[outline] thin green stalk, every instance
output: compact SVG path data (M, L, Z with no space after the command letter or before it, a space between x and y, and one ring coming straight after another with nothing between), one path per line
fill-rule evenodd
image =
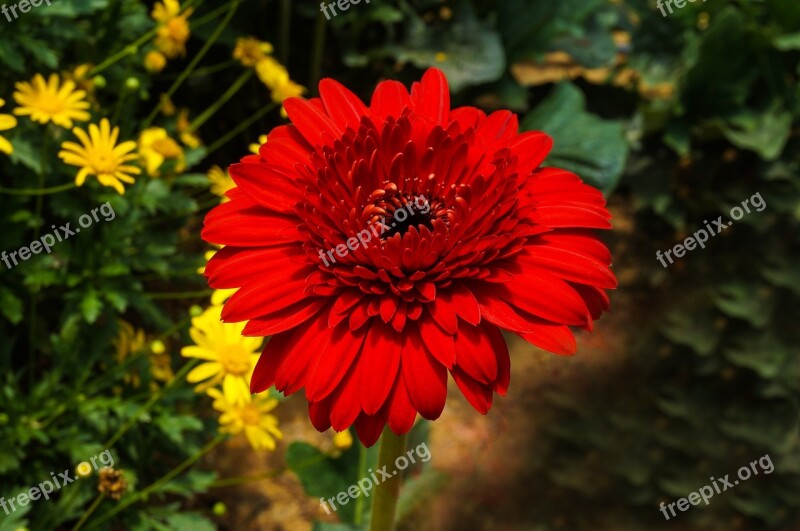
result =
M238 125L222 137L209 146L206 151L206 156L207 156L223 146L240 133L262 118L279 105L273 102L263 107L253 115Z
M84 513L81 518L72 529L72 531L78 531L99 506L103 500L104 496L100 493L95 499L92 504Z
M193 21L191 25L192 29L196 29L203 26L209 22L218 19L220 14L224 13L229 7L230 2L223 5L214 10L213 10L201 17L200 17ZM247 0L232 0L237 5Z
M73 182L66 184L48 188L15 189L3 188L0 187L0 194L23 196L38 196L58 193L76 188L78 186Z
M358 478L362 478L367 476L367 449L361 444L359 444ZM356 498L354 521L355 525L361 525L363 522L363 513L366 502L366 496L360 496Z
M176 300L187 299L210 296L214 290L207 289L205 290L187 292L179 292L157 293L143 293L142 295L153 300Z
M221 107L231 99L254 74L254 70L248 69L240 75L237 79L220 98L207 109L192 121L189 127L189 132L194 132L216 113Z
M103 446L105 448L112 448L115 443L137 422L140 416L148 411L168 393L177 382L182 381L188 372L197 364L198 360L194 359L187 362L168 384L161 388L152 396L150 400L138 409L117 431Z
M94 529L128 507L140 501L159 489L179 475L197 461L227 439L227 435L221 434L215 438L179 465L171 470L161 478L146 488L137 492L122 500L110 510L106 512L91 524L87 529Z
M322 66L326 42L327 30L326 19L322 12L318 12L315 25L310 77L309 82L309 87L312 93L316 94L318 84L322 75Z
M153 121L160 111L164 100L172 97L177 90L191 74L228 25L236 11L241 0L233 0L225 5L228 9L228 13L218 26L198 53L197 53L189 64L168 90L165 98L160 99L158 103L145 120L141 129L146 129Z
M279 43L278 49L279 59L282 64L288 66L290 43L292 4L292 0L281 0L280 5Z
M369 531L393 531L395 527L395 518L401 480L400 476L394 472L391 478L380 483L375 487ZM396 436L387 426L382 433L377 469L381 469L385 466L387 470L395 469L395 460L405 452L405 448L407 435Z

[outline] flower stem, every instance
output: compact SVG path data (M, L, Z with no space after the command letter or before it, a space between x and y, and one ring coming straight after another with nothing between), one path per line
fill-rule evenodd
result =
M122 425L112 437L104 444L104 448L112 448L115 443L136 423L140 416L151 409L157 402L161 400L174 385L180 381L182 381L185 376L197 362L197 360L192 360L187 362L168 384L161 388L152 396L150 400L137 410L132 417L130 417L126 423Z
M317 14L314 35L311 68L311 74L309 82L309 87L312 93L316 93L318 84L322 74L322 66L324 55L326 40L326 20L322 12Z
M100 493L95 499L92 504L84 513L80 519L72 529L72 531L78 531L85 523L88 519L94 512L103 500L104 496Z
M280 19L281 21L279 27L279 47L278 52L281 63L288 66L290 43L291 20L292 10L292 0L281 0L280 5Z
M271 111L277 107L277 103L272 102L264 107L247 119L239 124L239 125L209 146L206 151L206 157L210 154L223 146L237 135L262 118Z
M223 105L229 101L254 74L254 70L250 69L241 74L237 79L220 98L194 120L191 122L188 132L194 132L216 113Z
M18 189L0 188L0 194L15 195L23 196L24 195L29 195L36 196L52 194L73 189L77 187L74 182L48 188Z
M92 529L105 522L118 513L148 496L159 489L172 480L229 437L225 434L221 434L204 446L183 462L146 488L137 492L122 500L112 509L106 512L95 521L92 524L88 529Z
M407 435L397 436L386 426L381 437L378 465L377 469L381 470L385 466L387 470L395 469L391 478L378 484L375 489L372 505L372 511L369 531L391 531L395 529L395 517L401 479L399 475L395 475L396 471L395 461L399 456L404 455Z
M218 39L229 23L236 11L241 0L234 0L225 5L229 9L226 15L206 42L190 63L172 85L166 94L166 98L162 98L145 120L141 127L142 129L146 129L153 121L161 110L163 103L166 99L170 99L177 90L192 73L211 47Z

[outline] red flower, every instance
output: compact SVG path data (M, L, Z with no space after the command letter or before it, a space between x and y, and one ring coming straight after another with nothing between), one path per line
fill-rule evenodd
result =
M611 228L603 195L566 170L540 167L553 141L541 132L518 133L517 116L505 110L487 116L475 107L450 108L448 83L441 72L431 68L409 93L398 81L380 82L368 107L340 84L327 78L320 83L320 97L307 101L292 97L284 104L293 125L277 127L257 154L231 166L230 173L238 187L229 192L230 201L215 208L205 219L204 240L226 246L210 260L205 272L212 288L240 288L226 304L221 316L228 322L248 321L243 333L250 336L271 336L252 378L251 391L260 393L273 385L287 395L305 388L312 423L319 430L344 430L354 424L362 443L373 445L386 424L398 435L409 431L418 413L427 419L436 419L444 409L449 373L468 401L483 415L490 409L494 392L505 395L510 380L510 360L500 329L512 331L533 344L557 354L574 354L576 346L570 325L589 329L610 303L604 290L616 287L608 250L591 230Z

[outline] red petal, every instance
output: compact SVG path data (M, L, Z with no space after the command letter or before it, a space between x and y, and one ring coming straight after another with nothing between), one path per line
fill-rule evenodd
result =
M254 200L263 206L272 210L289 214L294 213L294 205L300 201L303 197L301 192L290 178L264 163L255 164L239 163L230 166L229 171L232 178L237 185Z
M497 363L489 337L480 327L475 327L462 324L456 336L456 365L462 369L472 378L482 383L489 384L495 381L497 377Z
M412 89L411 100L417 113L432 120L434 124L446 126L449 118L450 102L450 94L447 79L441 71L435 68L429 68L424 74L420 83L415 85Z
M330 395L342 379L360 352L365 338L365 331L355 332L344 326L336 328L327 346L320 355L316 364L311 370L306 389L306 393L308 401L318 401Z
M375 318L372 323L366 338L358 364L358 384L360 392L362 409L367 415L372 415L378 412L386 401L399 372L403 335L396 332L382 321Z
M398 373L397 379L388 403L388 423L390 427L395 434L401 435L409 432L412 428L416 419L417 413L412 404L410 399L402 373Z
M454 380L464 396L473 407L480 413L485 415L491 407L493 394L491 387L480 383L473 379L456 366L451 372Z
M362 101L350 91L338 82L329 78L325 78L319 84L319 89L321 97L327 113L336 124L343 130L349 126L355 130L359 125L362 116L367 116L368 110Z
M367 415L362 413L358 418L355 424L355 428L359 439L365 447L369 448L375 444L379 438L386 424L385 414Z
M422 318L417 323L421 337L428 351L441 363L448 368L452 368L456 356L455 348L454 337L443 330L432 320L427 318Z
M402 354L402 373L404 381L409 393L409 397L413 405L423 417L429 420L434 420L440 416L445 406L447 390L447 369L428 353L415 327L411 326L407 330L405 336L405 344Z

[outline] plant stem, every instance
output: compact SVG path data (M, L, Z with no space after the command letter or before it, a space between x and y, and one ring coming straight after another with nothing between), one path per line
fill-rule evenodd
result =
M100 493L95 499L90 507L84 513L81 518L72 529L72 531L78 531L85 523L88 519L94 512L103 500L104 496Z
M310 77L309 82L309 88L312 93L316 93L318 84L322 74L322 68L327 32L326 19L321 11L317 16L315 25Z
M52 194L73 189L77 187L74 182L48 188L17 189L0 188L0 194L15 195L22 196L26 195L37 196Z
M367 450L363 445L359 444L359 451L358 478L366 477L367 473ZM354 521L355 525L361 525L363 522L363 512L366 499L363 495L356 498Z
M151 409L154 405L164 397L167 393L177 382L182 381L185 376L196 364L199 360L189 360L181 369L168 384L161 388L152 396L150 400L137 410L132 417L128 419L104 445L104 448L112 448L115 443L135 424L140 416Z
M396 470L391 478L378 484L375 489L369 531L392 531L395 527L395 517L401 479ZM379 459L376 469L381 469L385 466L387 470L395 468L395 459L404 454L407 435L397 436L386 426L381 437Z
M288 67L290 43L291 18L292 10L292 0L281 0L280 9L280 13L281 21L279 27L279 48L278 50L280 62L284 65Z
M277 103L273 102L261 108L261 109L222 137L209 146L206 151L206 156L207 156L224 145L237 135L256 122L271 111L277 107Z
M141 127L146 130L160 112L164 99L170 99L177 90L191 74L211 47L218 39L229 23L236 11L241 0L235 0L225 5L228 11L225 17L220 23L201 49L195 56L186 68L171 86L166 94L166 98L162 98L145 120Z
M219 434L217 437L208 443L183 462L146 488L137 492L122 500L112 509L108 511L98 518L88 529L92 529L105 522L118 513L148 496L176 477L209 452L229 437L225 434Z
M237 79L220 98L201 114L191 122L188 132L194 132L216 113L225 103L231 99L252 76L255 70L249 69L240 75Z

